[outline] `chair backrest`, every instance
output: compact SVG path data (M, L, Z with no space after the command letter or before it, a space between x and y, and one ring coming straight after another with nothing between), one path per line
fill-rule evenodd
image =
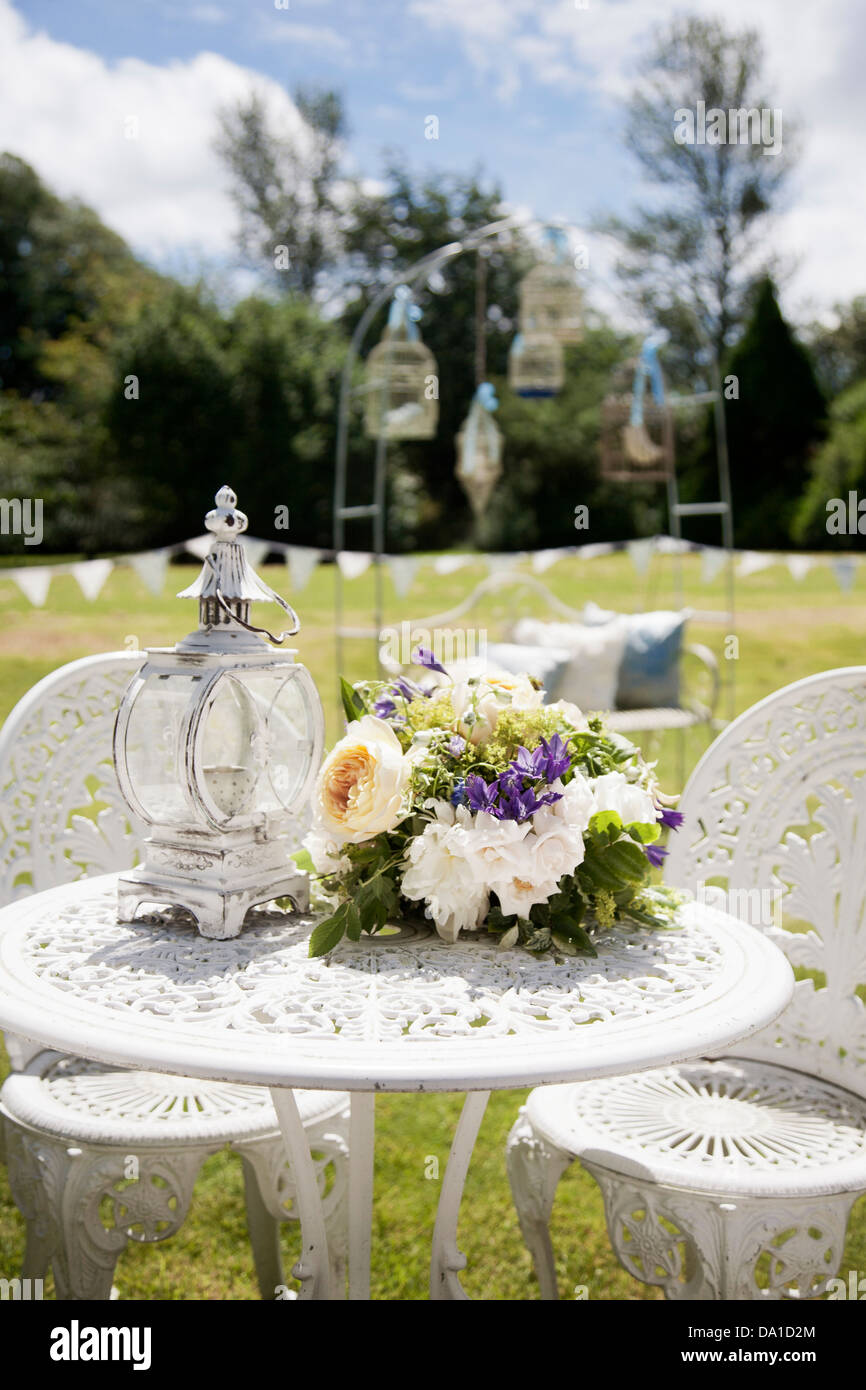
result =
M71 661L39 681L15 706L0 730L0 904L80 877L133 867L146 832L132 817L120 793L113 765L112 738L116 711L126 685L144 658L141 652L115 652Z
M832 670L788 685L750 708L719 735L692 772L678 806L687 819L670 838L665 880L713 903L719 889L718 905L753 924L778 944L801 976L792 1001L777 1021L730 1050L737 1055L771 1061L819 1076L866 1096L866 1011L861 994L866 992L866 666Z

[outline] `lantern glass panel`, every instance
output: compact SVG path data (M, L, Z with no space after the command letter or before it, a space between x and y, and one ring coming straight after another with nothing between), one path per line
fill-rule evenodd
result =
M226 675L219 682L216 695L207 716L202 738L199 759L204 782L210 797L221 813L228 818L245 814L253 808L257 785L264 770L265 754L264 719L242 680L233 675Z
M304 667L294 666L288 669L245 671L242 677L246 693L257 714L256 733L253 746L257 765L262 771L256 794L256 809L268 812L288 812L296 815L307 780L315 769L318 721L315 703L317 698L310 678Z
M150 822L178 825L190 821L191 809L182 789L185 779L180 761L184 744L184 728L186 720L198 698L203 678L201 674L171 672L171 676L155 672L147 677L131 708L125 743L126 760L130 779L142 808Z

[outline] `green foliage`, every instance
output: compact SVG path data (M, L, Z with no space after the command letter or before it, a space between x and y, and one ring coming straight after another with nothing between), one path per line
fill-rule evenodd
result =
M735 535L738 545L766 548L780 547L790 543L793 517L805 483L810 455L824 428L825 403L816 382L806 350L798 343L780 312L771 280L762 281L746 331L729 358L726 371L738 377L740 398L726 403Z
M866 379L866 295L859 295L848 304L836 304L835 311L837 322L832 328L822 323L813 324L805 336L820 385L826 396L836 396L857 382Z
M860 545L859 533L828 536L827 525L828 517L827 502L835 498L844 499L847 508L849 489L858 492L861 498L866 496L866 380L861 380L844 391L831 405L828 437L813 459L810 478L798 508L793 527L794 538L800 543L819 547L852 548Z

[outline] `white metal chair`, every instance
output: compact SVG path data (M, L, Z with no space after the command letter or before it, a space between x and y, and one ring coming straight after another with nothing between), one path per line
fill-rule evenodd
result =
M272 1300L284 1285L279 1249L279 1222L293 1219L294 1190L276 1115L266 1089L114 1068L49 1051L6 1037L13 1070L0 1092L0 1115L12 1194L28 1225L23 1278L41 1278L52 1264L58 1299L109 1298L116 1261L128 1241L156 1242L175 1234L185 1218L198 1171L206 1158L229 1144L243 1160L248 1225L261 1295ZM115 778L110 745L118 701L143 654L122 652L75 660L38 682L14 708L0 732L0 904L88 874L128 868L135 864L144 829L132 823ZM326 1206L335 1290L343 1289L346 1252L346 1200L349 1107L347 1093L305 1091L296 1093L323 1189L329 1184Z
M796 682L762 700L723 731L695 768L679 802L686 822L671 839L665 878L746 919L780 945L799 974L792 1002L772 1025L730 1050L733 1054L610 1079L534 1090L510 1134L506 1158L513 1195L544 1299L558 1296L548 1221L559 1177L576 1157L595 1178L604 1196L609 1235L621 1264L638 1279L662 1288L669 1299L806 1299L824 1293L839 1269L850 1208L866 1190L866 946L866 666L831 671Z

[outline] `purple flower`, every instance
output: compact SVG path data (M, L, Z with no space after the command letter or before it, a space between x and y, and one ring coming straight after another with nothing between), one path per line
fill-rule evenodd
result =
M532 788L524 789L520 784L523 779L510 769L506 769L496 780L488 785L479 775L470 775L466 782L466 789L469 805L473 811L491 813L497 820L513 820L520 823L528 819L543 806L561 799L561 793L549 792L539 797Z
M449 799L452 806L458 806L466 803L467 799L467 794L465 788L465 783L464 779L456 779L453 790Z
M663 862L669 851L655 844L643 845L644 852L651 865L655 868L662 867Z
M402 677L398 677L392 684L392 689L408 702L419 697L424 697L429 694L412 682Z
M454 734L449 741L447 746L449 754L455 758L459 758L465 749L466 745L466 740L458 734Z
M394 703L390 698L383 696L374 703L373 710L374 715L383 719L387 719L396 712L396 707Z
M660 808L657 821L665 827L676 831L682 824L685 818L684 813L666 808Z
M539 798L531 788L524 790L512 783L501 792L498 807L494 812L500 820L514 820L520 823L528 819L543 806L561 799L561 793L547 793Z
M416 663L422 665L431 670L447 675L445 668L437 661L432 651L422 646L419 646L411 659Z
M567 741L563 742L558 734L554 734L549 742L542 738L539 746L531 754L524 746L519 748L516 758L511 762L510 767L516 773L533 780L543 780L553 782L570 768L572 760L567 748Z
M496 781L489 786L480 775L472 774L466 780L465 786L467 799L471 809L476 812L486 811L499 817L496 805L496 800L499 789Z

